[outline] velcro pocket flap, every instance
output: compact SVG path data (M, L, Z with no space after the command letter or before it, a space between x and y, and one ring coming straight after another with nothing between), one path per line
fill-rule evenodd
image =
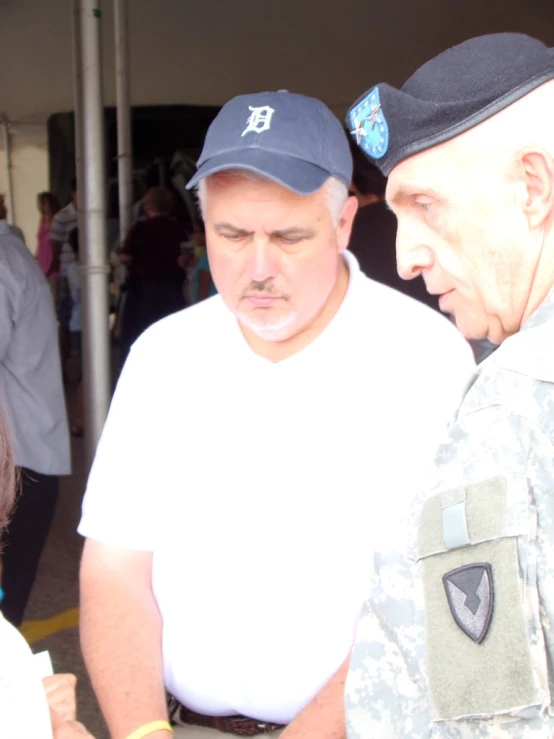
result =
M540 626L540 619L534 605L537 601L529 591L527 569L531 569L528 557L534 550L534 510L529 507L527 485L524 479L495 478L439 494L428 500L423 509L418 532L418 557L421 561L425 606L426 652L427 673L436 721L507 716L506 720L545 704L547 698L538 678L537 664L545 660L545 654L536 654L533 635Z

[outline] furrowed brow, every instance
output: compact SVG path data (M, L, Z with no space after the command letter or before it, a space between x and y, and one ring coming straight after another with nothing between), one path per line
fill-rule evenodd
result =
M224 233L236 235L247 235L249 232L228 222L220 222L214 224L214 230L218 233Z
M292 228L278 230L271 233L271 237L282 238L311 238L315 235L315 231L313 229L296 227L290 227Z

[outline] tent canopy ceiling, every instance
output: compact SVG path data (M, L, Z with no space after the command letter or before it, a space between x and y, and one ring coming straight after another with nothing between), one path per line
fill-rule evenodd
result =
M192 3L186 0L135 0L129 1L132 104L220 104L234 94L264 89L288 89L320 97L341 115L350 102L373 83L384 80L399 84L424 60L445 48L472 35L497 31L521 31L535 35L554 46L554 5L548 0L466 0L462 2L395 0L351 0L346 4L330 0L209 0ZM4 0L0 5L0 45L4 62L0 68L1 111L12 120L45 120L52 112L72 109L71 48L71 13L69 0ZM105 103L109 105L115 101L114 68L113 9L111 0L102 1Z

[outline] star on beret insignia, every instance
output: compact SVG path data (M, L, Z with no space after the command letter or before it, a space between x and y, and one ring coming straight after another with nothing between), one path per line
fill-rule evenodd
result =
M349 133L356 138L357 145L360 145L362 138L367 134L363 126L363 122L359 121L354 115L353 120L354 129Z
M389 142L389 128L380 101L378 87L374 87L348 115L353 129L350 134L356 138L356 142L366 154L375 159L380 159L387 153Z

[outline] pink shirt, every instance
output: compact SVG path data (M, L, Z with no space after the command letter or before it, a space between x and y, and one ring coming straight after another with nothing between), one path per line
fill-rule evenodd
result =
M36 257L39 267L46 277L56 277L58 273L51 273L50 268L52 261L52 248L49 228L46 224L45 218L41 218L37 236L38 247Z

